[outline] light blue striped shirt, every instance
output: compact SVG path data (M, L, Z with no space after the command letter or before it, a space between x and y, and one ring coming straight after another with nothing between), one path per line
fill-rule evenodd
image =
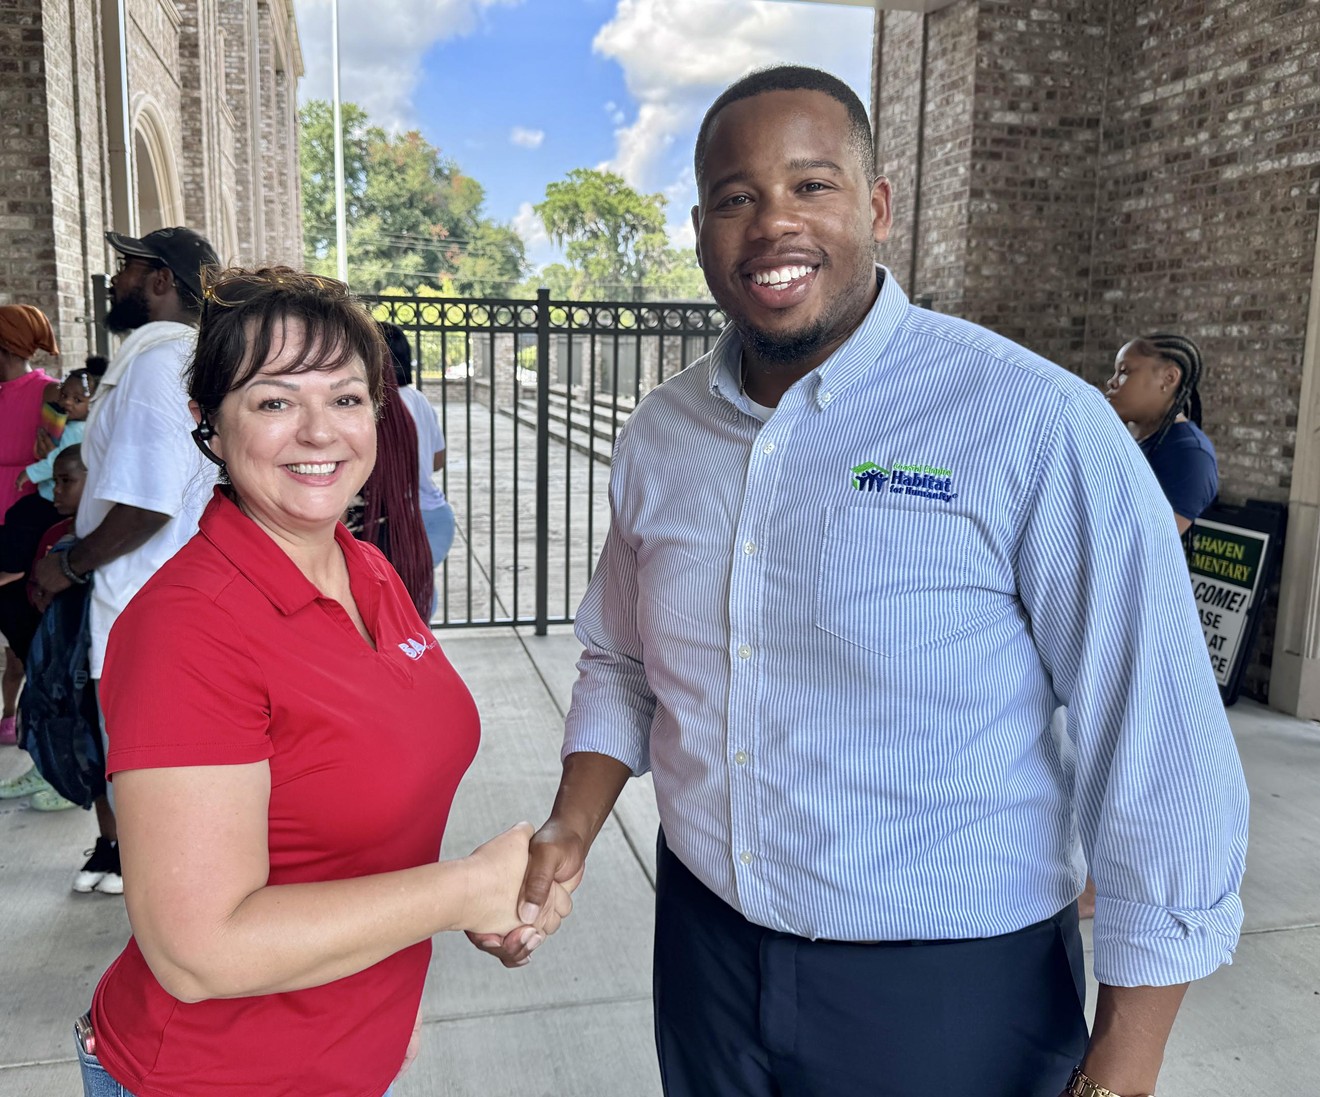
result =
M1052 915L1076 897L1084 881L1071 853L1079 836L1097 883L1095 975L1110 985L1167 985L1200 977L1229 961L1238 937L1248 809L1244 779L1207 655L1172 514L1145 460L1099 392L1065 371L979 326L913 307L887 272L876 305L843 347L786 393L768 421L760 422L739 390L740 341L726 329L711 353L645 396L614 447L611 530L576 622L584 650L562 751L600 751L653 776L668 845L707 886L754 923L810 938L863 941L964 938L1005 934ZM1068 705L1066 741L1050 732L1055 705Z

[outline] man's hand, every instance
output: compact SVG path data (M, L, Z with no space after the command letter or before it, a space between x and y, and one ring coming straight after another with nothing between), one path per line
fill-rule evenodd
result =
M530 840L528 864L524 878L517 915L524 923L505 935L468 933L469 939L481 950L495 956L507 967L519 967L525 965L546 936L537 926L546 924L543 911L557 884L570 895L582 880L587 844L581 835L552 817Z
M70 588L72 583L64 574L56 554L52 552L36 562L31 572L32 596L36 608L43 612L56 595Z

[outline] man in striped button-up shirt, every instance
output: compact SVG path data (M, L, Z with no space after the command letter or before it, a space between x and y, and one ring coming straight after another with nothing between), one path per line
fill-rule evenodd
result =
M788 68L746 78L715 101L698 137L698 249L712 293L733 321L711 353L642 400L614 449L611 532L577 620L585 651L566 730L563 782L551 818L535 838L524 898L538 903L550 878L576 874L628 775L652 771L663 828L657 886L656 1030L666 1093L1043 1097L1151 1093L1184 985L1229 961L1238 937L1246 823L1245 783L1211 672L1169 509L1142 456L1100 394L1072 375L978 326L913 307L871 252L890 229L890 187L873 176L870 132L857 98L825 74ZM1079 837L1098 885L1094 969L1103 986L1093 1035L1084 1028L1076 902L1086 871L1072 855ZM527 956L513 937L486 946L512 964ZM1067 704L1067 737L1051 735L1051 712Z

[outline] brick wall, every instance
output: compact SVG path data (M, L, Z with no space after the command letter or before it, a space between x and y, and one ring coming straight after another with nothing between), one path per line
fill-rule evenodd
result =
M4 0L0 5L0 175L5 181L0 197L0 303L32 303L54 318L58 310L57 268L53 242L46 68L42 0Z
M918 299L930 298L935 309L962 314L967 290L971 172L970 151L975 100L976 52L975 8L958 5L928 16L924 136L922 144L921 193L912 197L919 219L915 267L910 276L910 292Z
M214 28L209 25L212 5L201 0L179 3L181 20L178 35L178 59L177 72L180 88L180 130L181 146L180 171L184 200L183 223L201 232L214 243L220 226L214 193L215 185L215 95L213 73Z
M247 0L218 0L218 23L224 33L226 46L224 62L225 100L232 123L232 143L225 151L233 165L233 212L239 261L251 262L258 253L254 212L253 157L258 154L250 124L250 86L248 56L251 39Z
M880 249L881 260L892 270L900 285L910 289L910 267L916 170L915 153L917 146L919 120L922 23L920 14L902 12L879 12L877 16L877 42L875 76L878 83L874 116L878 170L889 178L893 193L893 224L888 241Z
M1200 343L1205 358L1205 425L1219 451L1223 499L1287 501L1290 481L1320 191L1320 7L1316 0L1064 0L1044 6L1023 0L964 0L929 18L925 152L922 165L918 269L906 286L914 295L933 294L936 305L1000 331L1098 383L1110 372L1114 353L1132 335L1155 329L1177 329ZM884 15L877 92L882 167L900 180L914 175L912 42L921 43L914 15ZM1267 618L1247 690L1262 697L1274 622ZM939 58L969 23L975 30L975 74L969 81L956 49ZM970 141L963 140L964 96L971 95ZM911 239L910 222L894 235L895 250ZM896 271L907 269L900 255L888 255ZM960 255L953 234L960 228L965 244Z
M969 202L965 312L982 323L1056 361L1074 366L1083 348L1097 183L1095 166L1100 147L1106 68L1106 17L1111 0L1056 0L1046 6L1023 3L982 4L977 19L977 64Z
M1230 5L1195 0L1189 3L1143 4L1115 28L1115 44L1124 59L1123 80L1112 80L1108 100L1089 332L1085 355L1077 365L1093 380L1106 374L1118 345L1140 331L1173 328L1194 337L1203 351L1205 427L1218 446L1224 498L1235 503L1251 497L1283 502L1288 498L1320 189L1320 4L1258 0Z

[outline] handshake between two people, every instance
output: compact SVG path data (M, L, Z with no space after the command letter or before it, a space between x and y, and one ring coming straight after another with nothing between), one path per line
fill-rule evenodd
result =
M584 840L552 820L535 833L530 823L522 822L478 847L470 856L467 889L467 936L476 947L498 958L507 967L521 967L529 962L532 952L557 930L572 909L572 895L582 880L586 851Z

